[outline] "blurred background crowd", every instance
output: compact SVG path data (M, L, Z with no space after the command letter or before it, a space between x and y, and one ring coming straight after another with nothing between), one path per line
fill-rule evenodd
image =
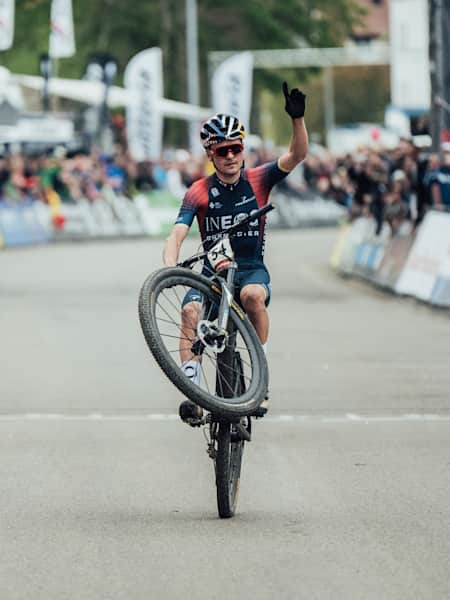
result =
M106 188L129 200L144 193L164 191L180 202L191 182L211 172L211 165L196 147L200 122L214 112L231 112L221 105L240 107L239 116L253 134L246 139L246 166L253 166L278 158L289 139L290 127L280 96L283 79L303 88L308 97L306 117L311 143L308 157L291 175L277 186L278 195L299 203L319 199L344 207L350 221L360 216L374 216L378 233L387 221L393 233L414 230L429 209L450 210L450 71L446 59L449 35L435 23L447 24L450 8L434 1L417 0L413 11L401 0L323 0L320 10L300 0L276 5L259 3L252 9L235 0L225 7L205 0L135 3L135 23L129 20L129 11L108 14L108 27L103 23L101 3L75 2L50 2L18 4L8 40L4 40L0 78L0 207L36 201L67 204L103 202ZM153 81L158 91L151 103L145 82ZM105 28L101 37L93 24L101 22ZM414 31L410 37L403 39L404 31ZM430 64L438 65L431 74Z
M409 140L401 140L398 146L390 150L372 147L360 147L357 152L336 156L317 144L312 144L308 157L288 178L278 185L279 192L299 201L320 197L334 202L346 208L350 220L360 216L374 216L380 230L383 222L388 222L393 233L401 231L410 232L422 219L428 209L450 210L450 144L444 144L442 155L422 151ZM160 161L135 162L123 143L115 143L113 154L104 154L99 149L67 151L62 145L40 154L13 154L0 157L0 202L19 203L36 200L49 203L55 191L63 203L76 203L81 200L102 201L105 185L113 189L116 194L130 198L136 194L164 190L180 200L189 186L197 179L211 172L209 161L193 156L185 149L166 150ZM246 166L254 166L277 158L282 149L260 145L246 149Z

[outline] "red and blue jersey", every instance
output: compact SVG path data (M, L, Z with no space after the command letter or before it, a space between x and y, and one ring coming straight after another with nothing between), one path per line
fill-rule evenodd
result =
M267 204L270 192L273 186L289 174L280 169L277 162L270 162L254 168L242 169L240 179L235 184L228 184L221 181L215 173L197 181L187 190L180 209L176 223L190 226L196 216L204 249L207 250L222 237L224 231L233 224L257 209ZM266 222L265 214L261 219L249 223L248 229L238 232L232 241L232 245L236 260L240 268L255 268L263 264Z

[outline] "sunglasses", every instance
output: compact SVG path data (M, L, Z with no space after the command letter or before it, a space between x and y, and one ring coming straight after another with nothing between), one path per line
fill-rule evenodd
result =
M233 155L237 155L241 153L243 150L243 145L241 144L230 144L232 145L223 146L215 148L213 148L213 151L214 155L221 157L227 157L230 150Z

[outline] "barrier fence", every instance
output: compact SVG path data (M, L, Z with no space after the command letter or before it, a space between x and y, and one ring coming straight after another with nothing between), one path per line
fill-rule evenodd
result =
M384 225L380 233L376 235L376 221L370 218L359 218L352 223L343 226L330 259L331 266L342 274L359 276L377 285L390 290L399 295L411 296L436 306L450 307L450 213L430 210L426 215L423 221L415 232L405 229L392 236L388 224Z
M146 236L165 237L171 229L177 216L180 205L180 199L164 191L154 191L137 195L132 199L119 195L111 188L105 187L102 192L102 198L94 201L82 200L71 203L60 202L58 198L48 204L35 200L10 201L6 200L0 202L0 248L68 240L83 240L119 237L142 237ZM271 197L279 209L270 213L269 226L275 228L286 228L329 225L336 225L346 214L346 210L332 201L317 198L308 200L300 200L274 192ZM191 229L194 234L197 230L195 223Z

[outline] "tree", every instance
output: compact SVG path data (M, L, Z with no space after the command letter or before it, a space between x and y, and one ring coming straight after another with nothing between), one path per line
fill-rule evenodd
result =
M341 45L362 13L355 0L205 0L198 0L199 30L199 45L202 103L209 103L208 66L208 53L217 50L234 50L287 48L302 45L323 47ZM77 53L74 57L59 61L59 76L81 77L90 55L107 52L115 56L119 65L119 80L129 59L139 51L152 46L160 46L163 50L166 97L184 101L187 95L184 0L134 0L131 4L118 0L75 0L73 4ZM38 74L38 55L48 50L50 0L16 0L16 22L14 47L2 55L4 65L16 72ZM279 89L281 77L276 73L260 71L255 74L255 90L265 87Z

